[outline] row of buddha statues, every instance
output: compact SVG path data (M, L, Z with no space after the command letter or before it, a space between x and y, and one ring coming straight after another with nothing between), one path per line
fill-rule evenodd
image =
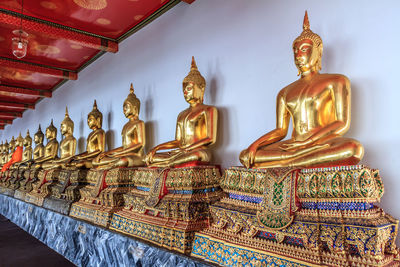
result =
M31 166L35 168L79 168L135 166L171 167L190 161L210 162L211 156L209 146L215 143L217 134L217 123L218 113L216 107L203 104L203 99L206 82L198 70L194 58L192 58L191 70L183 81L183 96L190 106L178 115L176 126L175 140L160 144L150 150L148 154L144 155L145 135L145 123L139 119L140 103L131 84L130 92L123 105L123 111L128 121L122 129L122 147L105 152L105 132L102 128L102 114L98 109L95 100L92 111L88 115L87 124L92 131L87 138L86 152L76 155L76 139L73 135L74 125L66 110L65 117L60 127L63 138L60 145L56 139L57 131L52 122L46 130L47 145L43 147L43 134L40 127L34 137L36 146L33 152L31 146L32 140L28 133L24 140L21 135L7 143L0 145L1 163L6 166L3 171L15 162L14 167ZM363 156L363 147L357 140L341 137L350 127L350 82L345 76L337 74L321 74L322 41L320 37L311 31L306 16L302 34L293 41L294 60L301 78L282 89L278 94L276 104L277 116L276 129L262 136L240 153L240 161L245 167L268 168L289 166L294 167L320 166L332 164L357 164ZM26 147L20 159L12 157L15 149L23 145ZM286 137L291 117L293 122L293 130L291 139L281 141Z
M300 78L279 91L276 101L276 128L257 139L239 154L239 159L243 166L227 168L222 175L220 168L212 163L212 146L217 140L218 108L202 103L207 81L199 72L193 57L190 70L182 84L184 100L190 105L177 116L175 139L155 146L146 154L144 150L146 142L145 123L139 119L140 103L131 84L130 91L123 103L123 112L128 121L122 128L122 146L105 152L106 133L102 128L102 114L94 101L93 108L87 117L87 124L91 131L86 140L86 151L76 155L77 139L73 136L74 123L69 116L67 107L60 128L63 138L60 143L56 140L57 130L52 121L43 134L40 126L34 137L35 146L32 150L32 139L28 131L25 138L20 135L0 145L0 158L3 172L13 168L18 175L0 174L0 194L3 187L12 188L9 195L22 200L152 242L159 245L226 266L255 265L254 261L268 265L272 258L277 259L277 265L284 266L287 259L295 259L290 266L304 266L311 263L327 266L351 265L382 266L400 258L395 242L399 222L372 203L379 201L385 191L378 170L357 164L363 158L364 148L358 141L343 136L350 128L351 106L351 88L348 78L339 74L320 74L323 45L320 36L311 31L306 12L303 23L303 31L293 42L294 61ZM6 186L5 180L19 175L21 168L26 180L20 188ZM284 140L288 133L290 121L293 125L291 138Z

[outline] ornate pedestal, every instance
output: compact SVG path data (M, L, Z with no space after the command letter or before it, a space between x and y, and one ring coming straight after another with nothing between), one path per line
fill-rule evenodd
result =
M26 202L32 203L38 206L42 206L45 198L49 196L51 191L52 186L58 181L58 177L60 172L60 169L52 169L48 170L40 170L38 176L38 180L32 184L33 190L26 194L25 199Z
M115 213L112 218L110 229L111 229L146 240L161 246L184 253L189 253L192 247L192 243L195 232L207 227L210 222L209 205L221 198L222 192L219 186L220 177L220 173L219 169L213 166L196 166L194 167L165 169L155 168L138 168L133 177L133 188L124 196L125 204L123 210Z
M88 186L80 190L81 196L80 201L73 204L70 212L70 216L86 220L104 227L108 227L111 221L112 215L115 211L122 209L124 203L123 194L127 193L129 189L128 187L135 171L138 169L136 168L115 168L108 170L90 170L88 176Z
M87 183L86 182L87 170L61 170L58 177L58 181L53 184L51 188L51 192L49 197L44 200L43 207L59 212L68 216L72 203L77 201L80 199L80 195L79 190L84 187Z
M273 169L257 169L231 168L226 170L221 186L228 195L218 202L212 205L210 209L213 220L211 227L196 234L192 251L192 255L221 265L242 266L249 264L256 266L275 264L279 265L306 266L313 264L335 266L383 266L391 264L399 257L395 242L398 229L398 221L373 204L383 196L383 184L377 170L359 165L324 168L295 170Z
M9 176L0 187L0 193L10 196L14 196L15 192L15 190L19 188L20 184L20 181L24 178L23 176L23 172L26 170L24 169L17 169L9 171Z
M25 199L26 193L30 192L33 189L32 184L38 181L39 170L37 169L28 169L23 173L23 177L19 184L20 184L19 188L15 191L14 197L21 200L25 201Z

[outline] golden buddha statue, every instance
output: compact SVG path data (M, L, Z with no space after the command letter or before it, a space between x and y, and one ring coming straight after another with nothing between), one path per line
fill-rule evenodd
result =
M23 140L24 140L21 134L20 132L19 135L16 140L15 142L13 137L10 143L12 148L10 153L8 162L7 162L2 166L2 170L1 171L3 172L10 169L11 170L15 170L17 167L16 163L20 162L22 160L23 148L22 149L23 144Z
M13 135L12 138L9 144L9 153L8 153L6 162L10 161L15 150L16 144L14 137Z
M3 151L1 155L1 160L3 166L8 160L9 149L9 145L7 141L7 139L3 145Z
M346 164L357 164L363 156L363 147L357 140L341 137L349 129L350 123L351 88L348 78L339 74L320 74L322 51L323 46L321 38L310 30L308 18L306 11L303 24L303 33L293 41L293 47L295 63L301 76L298 80L283 88L277 96L277 125L276 129L262 136L240 154L240 162L247 167L265 168L280 167L311 167ZM292 139L280 141L287 135L290 117L293 121Z
M144 165L144 154L143 150L145 143L145 126L143 121L139 119L140 101L134 93L133 85L131 83L130 92L123 105L123 110L125 117L129 119L129 120L124 126L122 130L122 146L106 152L102 153L95 158L92 163L95 167L109 168L120 167L127 167L140 166Z
M102 113L98 110L96 101L95 99L92 111L88 115L87 123L89 127L93 131L88 135L87 142L86 151L72 158L72 161L66 167L81 168L93 168L92 160L96 157L101 153L105 151L105 132L102 128Z
M43 169L48 169L64 167L67 162L74 157L76 150L76 140L73 134L74 127L74 123L69 116L67 107L66 106L65 117L61 124L60 129L61 133L64 137L60 144L60 158L43 163Z
M26 136L23 140L23 146L26 148L23 150L22 157L22 161L19 162L14 164L16 168L17 167L20 168L28 166L28 162L29 164L32 160L32 139L30 136L29 130L28 129Z
M47 140L48 140L46 145L44 148L44 156L35 160L35 165L32 167L36 168L40 168L44 162L58 158L58 153L59 143L56 139L57 134L57 130L54 126L53 123L53 119L50 124L47 128L45 132Z
M187 109L183 111L178 115L176 129L176 136L175 140L158 145L151 150L147 155L145 160L148 166L161 167L171 167L185 163L198 161L203 162L209 162L211 158L211 154L207 146L214 144L216 140L217 128L217 119L218 115L216 107L205 105L203 103L204 92L206 85L205 79L198 70L193 56L190 73L183 79L183 92L185 100L191 105ZM167 152L157 152L160 150L171 150Z
M39 123L39 127L38 130L35 134L34 136L35 148L33 151L33 157L34 161L35 161L43 157L44 155L44 148L43 143L44 135L42 131L41 132L41 127Z

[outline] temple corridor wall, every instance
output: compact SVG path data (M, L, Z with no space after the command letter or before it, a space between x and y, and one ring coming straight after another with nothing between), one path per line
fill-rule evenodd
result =
M347 136L356 138L364 145L366 153L361 163L380 170L386 189L381 206L394 217L400 218L400 178L400 121L399 117L400 99L398 65L400 61L399 51L400 1L389 1L332 1L307 0L303 1L244 0L199 0L191 4L181 3L120 44L119 53L108 53L79 73L79 81L69 81L53 93L53 98L43 100L36 105L36 109L24 112L23 118L17 119L0 134L1 141L21 132L24 136L28 128L33 136L40 122L44 130L52 118L58 128L64 117L65 104L68 106L70 116L75 123L74 135L78 140L78 152L85 151L85 140L90 131L86 123L87 114L91 111L94 98L103 114L103 127L107 133L107 150L122 144L120 132L126 121L122 111L122 104L129 91L129 84L133 82L136 94L142 103L140 118L146 122L148 143L147 148L174 138L176 117L187 105L182 94L182 81L190 69L191 55L195 56L199 70L207 80L205 103L219 107L219 137L215 146L214 161L224 167L239 165L238 154L257 138L275 127L275 106L276 96L280 89L297 79L297 70L293 61L292 42L301 33L304 11L308 10L312 30L321 36L324 44L321 72L346 74L352 83L352 123ZM58 130L58 140L62 136Z

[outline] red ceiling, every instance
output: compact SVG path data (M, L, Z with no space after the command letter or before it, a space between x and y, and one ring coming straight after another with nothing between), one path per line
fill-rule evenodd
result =
M178 3L180 0L33 0L24 0L23 15L21 16L21 8L22 0L0 0L0 129L4 128L4 123L11 123L13 118L21 117L21 113L27 108L34 108L34 104L43 97L51 97L51 92L65 81L71 79L77 79L79 71L105 52L117 52L119 42L157 17ZM28 33L28 48L26 57L19 59L13 56L11 48L12 31L19 28L21 17L23 18L22 25L24 31ZM194 0L185 0L190 4Z

